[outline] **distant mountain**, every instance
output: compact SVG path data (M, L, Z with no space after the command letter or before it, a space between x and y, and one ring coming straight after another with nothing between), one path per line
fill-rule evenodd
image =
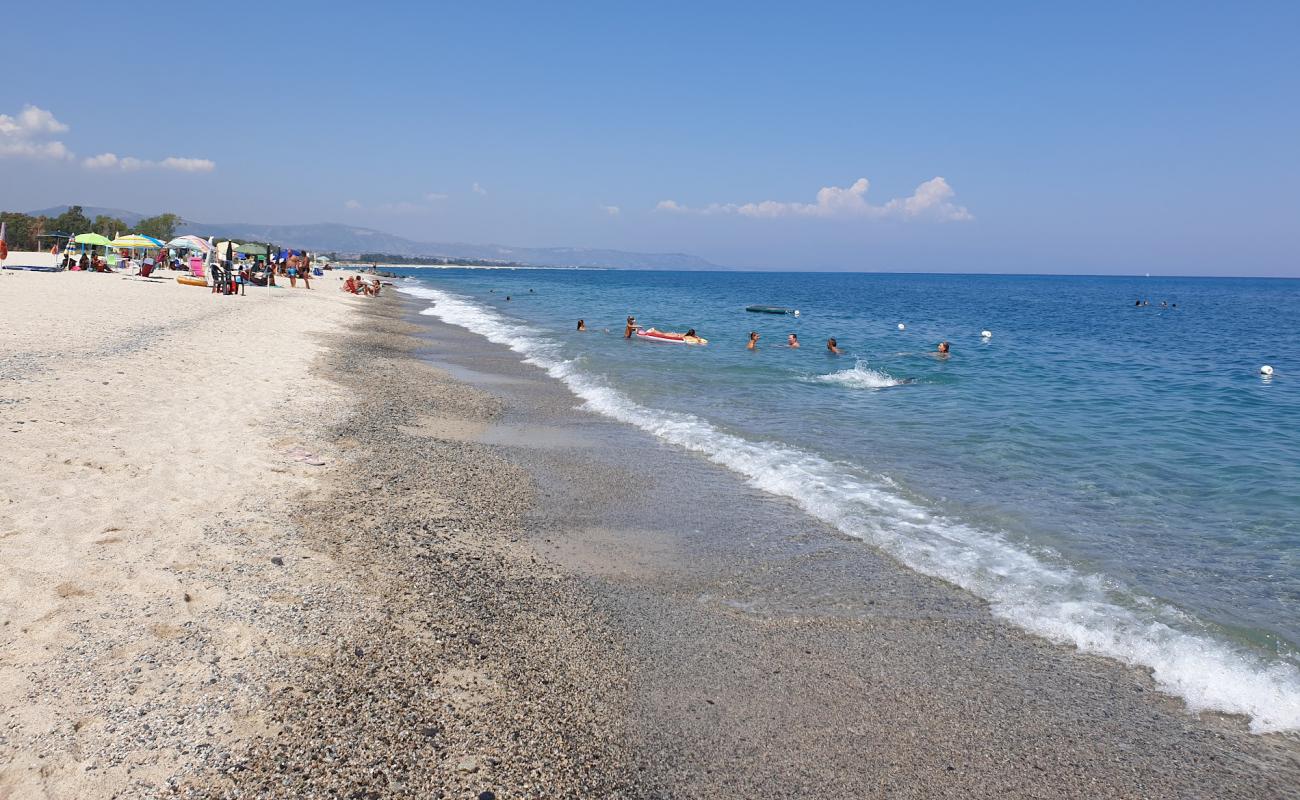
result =
M717 268L714 264L693 255L681 253L639 253L605 249L561 247L551 248L515 247L491 244L421 242L372 229L337 223L322 223L298 225L262 225L243 223L203 223L186 221L178 232L244 241L264 241L287 246L354 256L364 253L379 253L403 256L471 259L519 263L538 266L578 266L612 268L669 269L700 269ZM132 226L147 215L120 209L83 206L83 212L90 218L100 215L113 216ZM34 215L56 216L67 210L68 206L57 206L27 213Z

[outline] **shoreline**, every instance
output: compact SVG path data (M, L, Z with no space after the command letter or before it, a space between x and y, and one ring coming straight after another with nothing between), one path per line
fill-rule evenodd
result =
M254 375L267 386L210 428L162 428L140 405L192 391L211 401L243 366L149 374L101 413L63 412L80 436L120 440L136 415L185 475L209 476L188 450L220 442L238 480L231 491L189 499L144 470L106 482L122 496L152 501L120 531L94 530L90 542L119 538L134 551L95 560L91 575L121 570L138 603L107 583L81 585L58 575L79 565L45 564L60 636L44 635L21 665L0 661L4 687L35 679L21 703L0 707L0 796L295 797L332 791L340 796L661 797L718 794L802 797L825 791L877 796L1274 797L1300 781L1300 746L1292 735L1249 735L1240 720L1187 714L1141 671L1040 640L997 620L970 594L914 573L713 465L622 424L581 411L569 390L503 347L416 313L421 306L391 292L375 301L344 298L326 317L279 316L280 333L323 327L307 349L284 348ZM168 320L137 319L160 334L87 343L57 358L37 349L6 367L24 366L3 409L7 423L58 388L73 411L101 396L88 377L176 352L201 325L212 341L193 363L203 364L239 342L229 298ZM13 547L20 529L67 534L80 521L35 516L36 500L29 516L0 507L0 547ZM284 414L285 387L313 394L312 415ZM36 447L27 473L60 482L57 462ZM7 650L35 634L25 620L0 628ZM63 497L68 508L92 501L77 478ZM31 552L4 551L11 563L30 567ZM21 614L18 599L6 594L6 622ZM637 480L642 473L682 476L679 482ZM150 558L162 563L158 576L143 582ZM155 289L123 282L135 298ZM109 303L104 324L122 311Z
M1039 766L1020 786L1090 785L1094 796L1123 796L1159 788L1172 795L1214 795L1212 787L1271 797L1300 775L1300 748L1293 734L1248 734L1243 719L1215 713L1190 714L1180 700L1159 692L1147 671L1040 639L990 615L987 604L947 583L917 574L871 547L803 514L791 502L757 491L732 472L621 423L574 408L582 402L564 386L504 347L423 315L434 339L451 341L426 353L437 365L508 399L504 420L478 438L505 443L539 480L554 484L555 506L542 512L537 544L572 571L585 576L613 606L625 609L624 630L645 630L644 618L677 620L632 643L635 686L651 683L672 694L698 683L701 707L732 706L742 733L707 759L699 754L734 736L681 724L697 712L683 701L668 716L661 704L650 727L692 742L700 762L734 765L724 776L699 768L686 795L724 789L745 777L753 790L797 796L799 783L746 759L765 737L768 753L801 753L823 768L803 792L829 787L858 792L873 782L858 774L861 762L889 753L919 775L942 761L936 751L1010 764L1042 761L1035 744L1060 750L1065 763ZM707 674L678 671L671 662L720 645L735 652L701 671L752 680L747 692L722 702ZM1247 754L1270 767L1253 789L1234 769L1183 775L1186 763L1229 763ZM803 707L779 712L790 727L818 730L820 739L744 729L792 697ZM1010 775L975 771L958 781L970 794L1011 794ZM861 735L866 718L893 718L892 732L876 730L859 752L835 740L849 731ZM831 663L839 692L852 686L851 701L805 680L810 654L819 669ZM660 484L640 492L646 474L674 475L700 492ZM783 680L759 673L748 661L778 663ZM944 769L925 778L933 792L954 778ZM567 432L539 445L538 429ZM1112 774L1110 763L1126 763L1129 775ZM810 770L796 761L785 769L806 775ZM626 459L641 465L635 473L625 470ZM871 664L887 651L894 662ZM688 762L674 767L686 775L694 770ZM606 512L593 514L603 496ZM913 740L900 750L900 735ZM987 739L969 739L975 729Z

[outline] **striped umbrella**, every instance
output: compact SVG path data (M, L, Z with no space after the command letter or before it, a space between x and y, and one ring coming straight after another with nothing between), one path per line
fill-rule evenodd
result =
M195 235L183 235L175 238L166 243L166 247L179 250L197 250L205 253L210 252L213 248L212 244L205 240Z
M138 249L159 248L163 247L163 242L157 239L141 234L129 234L115 239L110 243L111 247Z

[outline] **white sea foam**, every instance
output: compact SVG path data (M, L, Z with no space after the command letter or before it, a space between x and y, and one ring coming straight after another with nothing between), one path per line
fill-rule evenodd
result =
M808 382L831 384L853 389L880 389L903 385L906 381L895 378L882 371L871 369L859 360L854 367L827 374L807 377L802 379Z
M531 328L462 297L425 287L401 287L401 291L435 302L423 312L509 347L563 382L584 402L584 408L632 425L738 472L757 488L791 499L808 513L874 545L918 572L943 579L987 600L993 613L1037 635L1149 669L1161 690L1182 698L1191 711L1211 710L1247 715L1254 733L1300 730L1300 669L1284 661L1269 661L1249 650L1200 631L1195 621L1155 600L1133 596L1098 575L1087 574L1016 545L999 532L982 529L936 514L884 477L777 442L754 442L726 432L691 414L644 407L563 357L561 345Z

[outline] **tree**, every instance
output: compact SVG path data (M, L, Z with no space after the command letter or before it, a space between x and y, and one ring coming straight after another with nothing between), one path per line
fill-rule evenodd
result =
M114 238L120 234L125 234L129 232L130 228L123 220L105 215L98 215L91 224L90 229L92 232L97 233L110 238Z
M51 232L61 232L72 236L89 231L92 223L85 215L81 206L75 205L69 207L66 211L49 221L48 228Z
M5 224L5 240L8 244L10 250L36 250L36 237L44 233L47 221L45 217L35 217L13 211L0 212L0 218Z
M137 232L159 239L165 242L173 238L179 225L183 223L182 217L173 213L165 213L152 217L142 219L135 228Z

